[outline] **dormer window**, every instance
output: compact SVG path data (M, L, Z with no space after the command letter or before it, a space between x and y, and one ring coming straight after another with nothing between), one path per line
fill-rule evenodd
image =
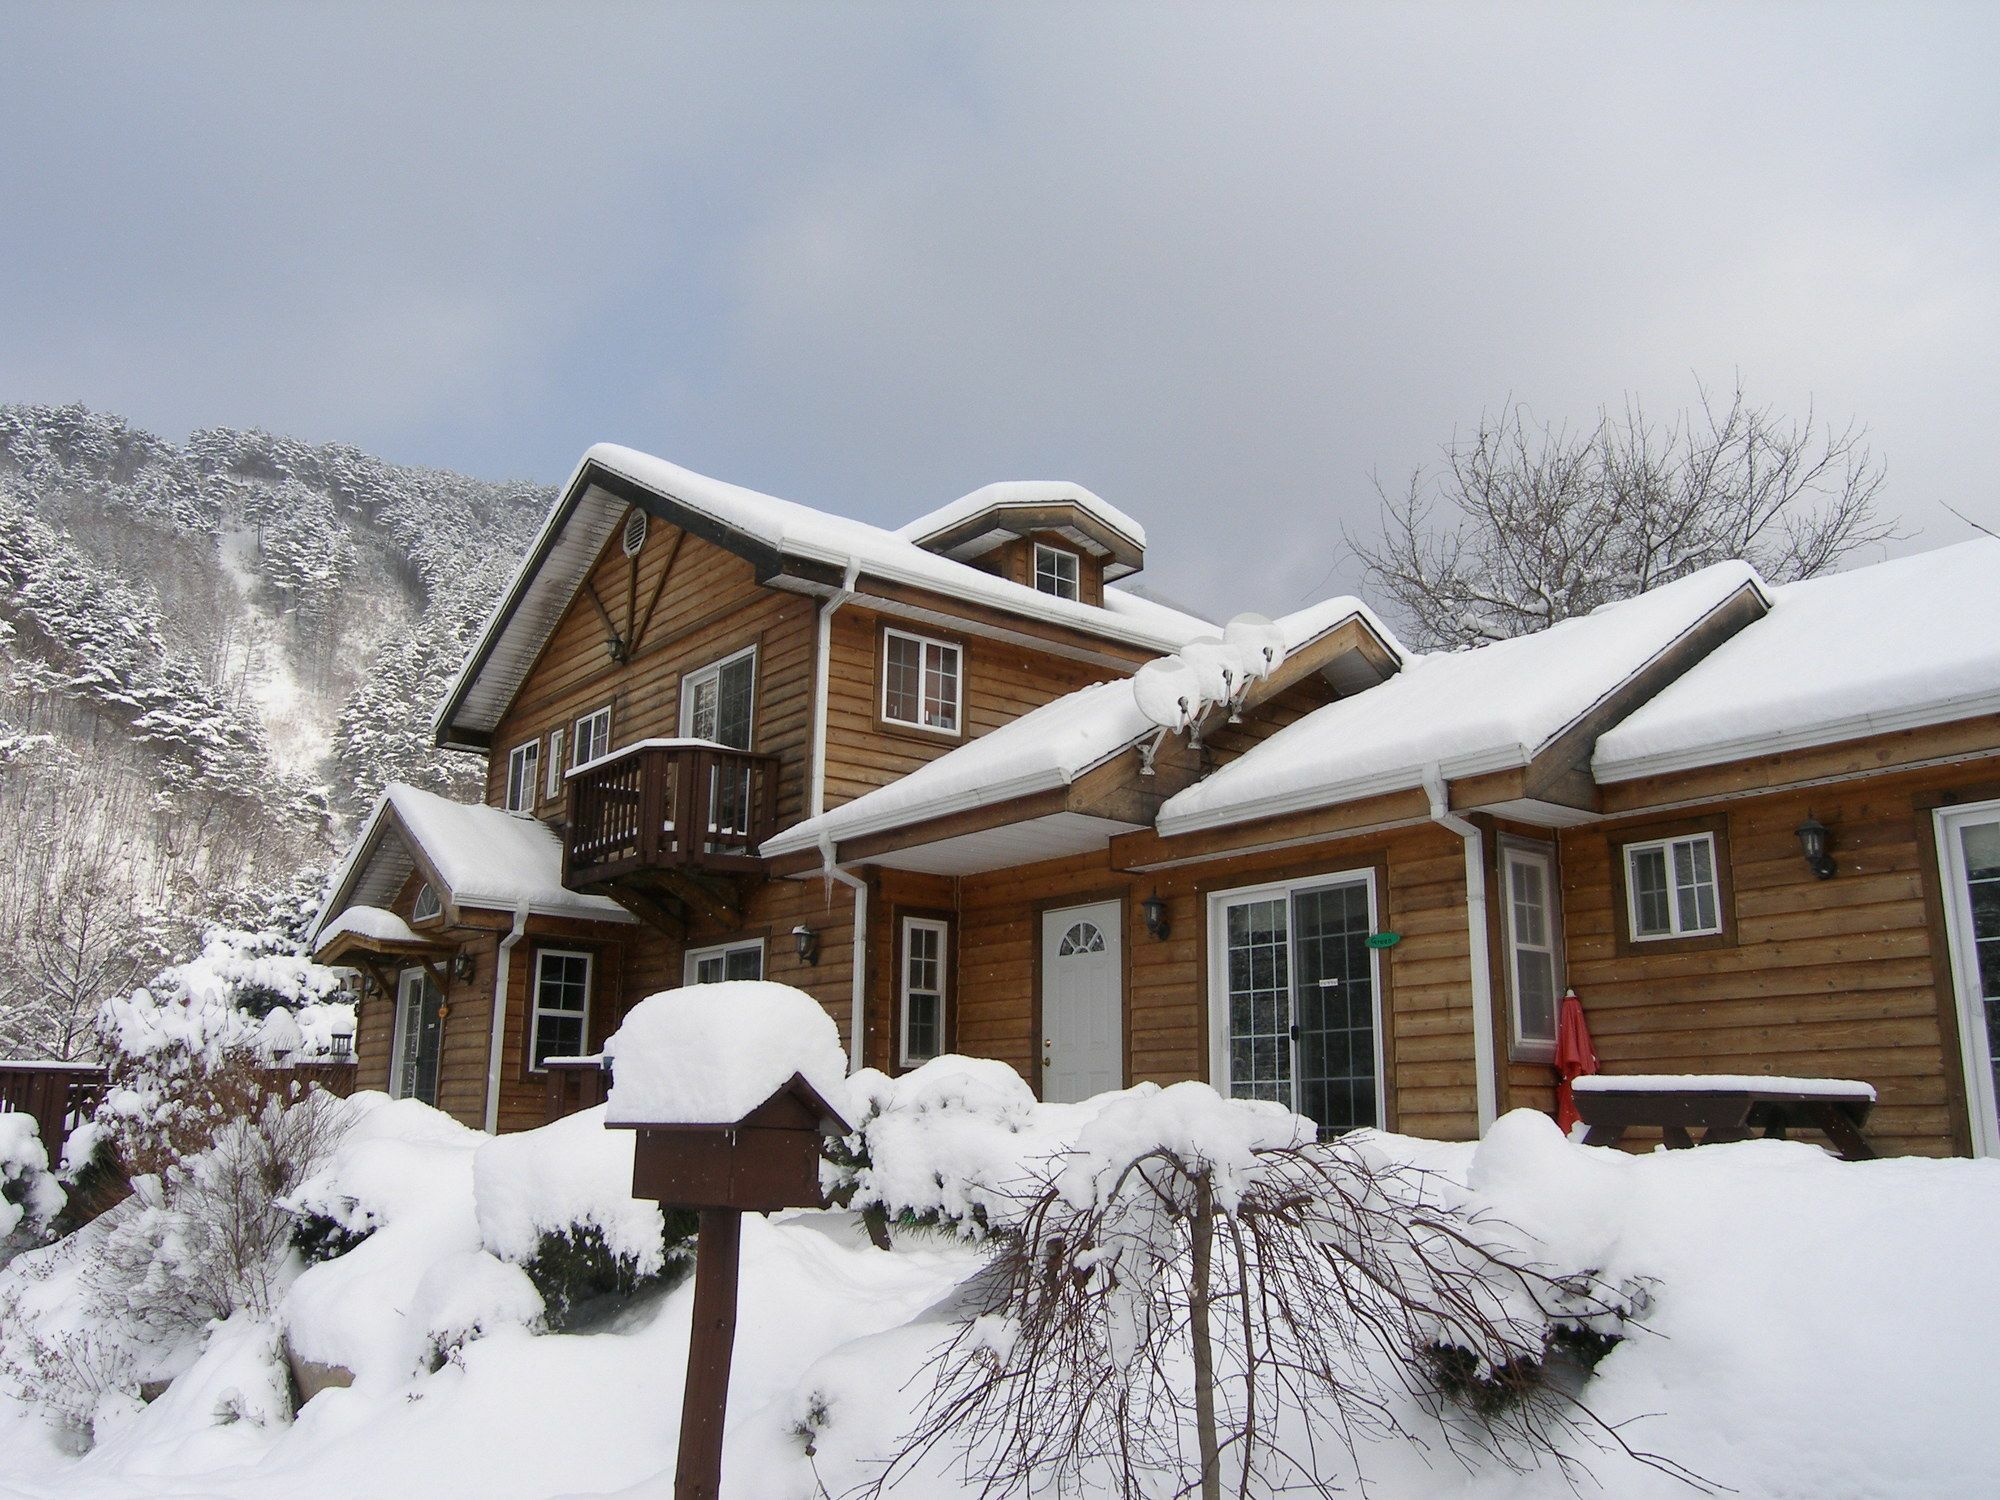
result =
M1036 542L1034 549L1034 586L1038 591L1073 601L1080 599L1080 561L1077 553Z
M423 922L439 916L442 911L441 901L433 885L427 882L419 887L414 899L411 914L411 922Z

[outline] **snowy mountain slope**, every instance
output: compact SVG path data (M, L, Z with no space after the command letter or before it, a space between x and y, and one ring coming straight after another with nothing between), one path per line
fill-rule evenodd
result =
M0 960L0 974L41 973L34 986L78 991L115 982L106 961L143 940L172 943L234 891L263 886L333 856L351 818L389 778L463 795L478 784L477 762L434 749L426 732L434 700L553 496L548 489L394 465L343 445L312 445L263 433L213 428L175 444L83 407L0 407ZM5 1015L28 981L0 976L0 1053L33 1044L7 1030Z

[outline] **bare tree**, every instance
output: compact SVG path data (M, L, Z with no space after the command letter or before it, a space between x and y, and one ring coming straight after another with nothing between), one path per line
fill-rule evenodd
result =
M1416 471L1405 490L1392 494L1380 486L1384 536L1374 546L1347 539L1375 585L1394 602L1414 645L1445 649L1530 633L1720 561L1746 559L1770 582L1787 582L1821 574L1858 550L1896 538L1896 526L1876 509L1885 474L1858 425L1825 427L1810 408L1800 422L1751 405L1738 384L1725 407L1703 391L1695 408L1658 425L1634 402L1585 431L1533 423L1525 407L1511 402L1467 439L1447 445L1440 469Z
M977 1313L932 1360L932 1389L915 1428L870 1489L875 1495L941 1448L957 1451L978 1494L1238 1496L1337 1492L1343 1467L1359 1472L1362 1443L1386 1438L1431 1444L1469 1465L1482 1457L1523 1471L1546 1462L1572 1480L1583 1476L1578 1451L1619 1454L1703 1486L1675 1463L1634 1449L1575 1394L1579 1373L1619 1339L1644 1292L1611 1288L1590 1274L1558 1275L1534 1263L1503 1227L1453 1205L1420 1170L1380 1165L1352 1143L1259 1149L1249 1174L1164 1146L1133 1158L1086 1202L1056 1174L1023 1195L1024 1212L995 1244ZM1569 1382L1552 1371L1567 1350L1579 1351Z

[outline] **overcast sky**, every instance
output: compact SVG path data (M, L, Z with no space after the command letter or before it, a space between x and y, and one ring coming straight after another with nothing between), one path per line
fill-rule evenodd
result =
M743 484L891 525L999 477L1070 477L1150 526L1149 585L1204 611L1279 610L1360 580L1340 548L1341 526L1374 527L1374 473L1393 483L1512 395L1546 418L1580 420L1632 393L1663 412L1739 375L1757 400L1866 423L1916 547L1970 535L1939 502L2000 523L1992 444L2000 382L2000 16L1975 6L1206 7L430 6L10 6L0 20L0 401L85 402L175 439L202 425L258 426L490 477L560 481L591 441L616 440Z

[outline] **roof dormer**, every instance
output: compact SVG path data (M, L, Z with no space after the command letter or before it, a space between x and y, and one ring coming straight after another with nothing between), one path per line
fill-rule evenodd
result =
M987 485L901 528L900 535L930 552L1011 575L1010 559L1016 554L1025 561L1024 573L1033 573L1035 544L1055 552L1070 546L1099 585L1140 571L1144 561L1145 531L1136 521L1080 485L1065 481L1011 481ZM1061 562L1045 557L1043 572L1052 579L1060 576ZM1016 580L1035 585L1033 575Z

